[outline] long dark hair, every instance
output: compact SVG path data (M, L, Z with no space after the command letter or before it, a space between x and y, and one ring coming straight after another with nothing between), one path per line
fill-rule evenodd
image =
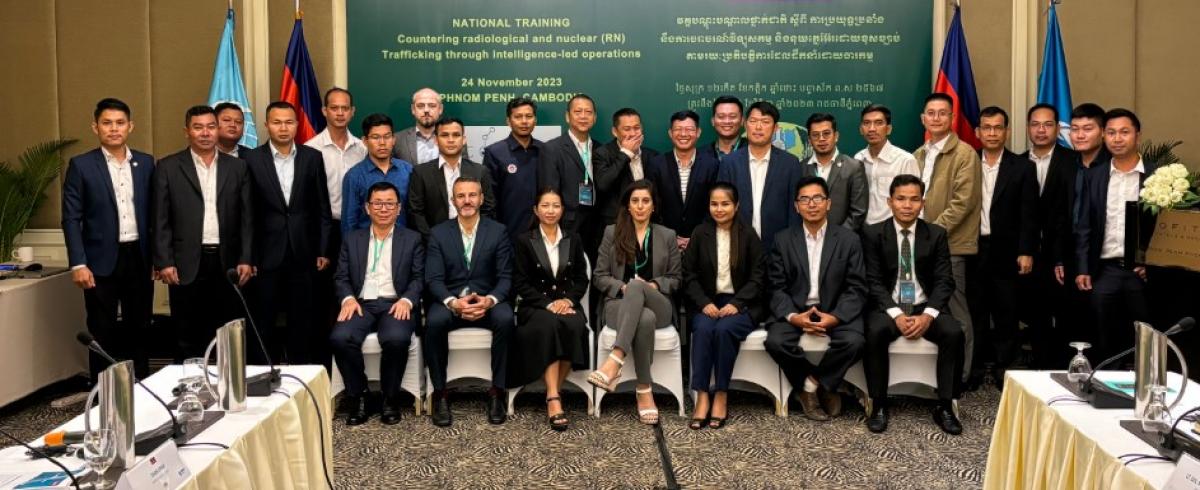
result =
M648 180L643 179L632 182L627 186L622 194L619 211L616 218L614 233L614 239L616 251L616 255L623 263L628 264L636 260L637 245L636 230L629 209L629 202L634 191L645 190L650 194L653 206L657 210L657 203L653 185Z
M739 236L739 231L742 225L739 211L735 209L731 224L730 235L730 270L736 269L738 264ZM710 202L714 193L720 191L726 192L735 206L735 208L739 205L739 195L736 186L726 181L718 181L711 185L708 193Z
M536 194L533 207L535 210L534 215L531 217L528 230L536 230L540 224L540 220L536 215L536 209L542 197L548 194L553 194L559 197L561 204L562 202L562 195L558 189L550 186L544 186ZM560 225L562 216L560 214Z

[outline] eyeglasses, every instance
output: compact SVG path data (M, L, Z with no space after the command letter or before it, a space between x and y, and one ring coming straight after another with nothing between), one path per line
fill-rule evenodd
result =
M948 118L952 113L948 111L926 111L922 114L927 118L932 119Z
M805 205L812 204L819 205L824 203L828 200L827 196L821 195L815 196L802 196L797 198L795 202Z
M369 201L370 206L376 209L385 209L389 210L394 209L400 204L398 202L384 201Z
M810 136L815 140L822 140L832 138L835 133L833 131L827 130L828 131L816 132L810 133Z

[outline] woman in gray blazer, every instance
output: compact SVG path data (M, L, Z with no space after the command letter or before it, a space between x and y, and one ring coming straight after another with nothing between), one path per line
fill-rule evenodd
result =
M651 366L656 329L670 326L675 308L670 299L681 283L681 259L675 233L668 228L649 222L655 208L653 186L649 181L639 180L630 184L623 193L615 224L605 228L592 283L604 295L603 312L604 323L616 330L617 335L612 352L600 367L589 376L588 382L608 392L615 388L626 356L632 355L635 362L637 381L636 392L639 419L642 423L653 425L658 423L659 415L652 396Z

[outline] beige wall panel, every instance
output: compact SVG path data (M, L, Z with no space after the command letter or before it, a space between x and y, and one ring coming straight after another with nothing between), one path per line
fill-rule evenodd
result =
M303 27L306 41L319 87L322 93L333 84L332 2L325 0L301 0L300 5L304 15ZM291 0L270 0L270 78L270 88L269 93L272 101L278 99L282 80L282 74L288 45L294 25L294 10L295 2ZM255 108L260 111L264 108Z
M1070 77L1073 103L1094 102L1106 108L1122 106L1130 107L1134 104L1135 82L1135 11L1138 3L1130 0L1088 0L1064 2L1057 7Z
M20 2L5 0L0 3L0 47L0 57L6 69L0 71L0 105L11 115L19 115L19 119L9 120L0 133L0 159L13 161L20 152L33 144L53 138L58 135L57 86L55 48L54 4L50 2ZM8 15L19 8L22 15Z
M1194 170L1200 170L1200 131L1197 131L1192 108L1200 106L1200 55L1200 32L1195 29L1196 20L1200 18L1200 2L1193 0L1155 0L1138 2L1136 51L1137 71L1135 109L1143 125L1142 137L1160 141L1176 139L1184 141L1183 145L1177 148L1177 154Z
M971 58L980 108L995 104L1010 111L1012 75L1012 7L1010 2L972 2L965 5L962 11L963 25ZM953 15L953 7L947 12L950 19Z

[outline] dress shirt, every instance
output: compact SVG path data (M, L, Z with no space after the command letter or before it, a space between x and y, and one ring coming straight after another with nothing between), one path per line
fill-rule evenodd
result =
M458 224L463 245L464 255L463 259L466 260L466 256L473 254L474 246L477 245L476 239L481 220L481 218L477 220L472 232L468 233L459 219ZM443 304L449 308L449 304L458 297L450 296L443 299ZM493 302L493 306L498 304L498 299L494 296L490 294L484 296ZM471 265L468 262L468 271ZM473 293L479 293L476 291L470 291Z
M636 152L628 150L618 145L619 150L631 159L629 165L633 181L641 180L645 178L644 167L642 163L642 153L639 148Z
M585 169L584 183L592 182L594 173L592 163L592 142L590 138L584 141L579 141L569 129L568 134L583 162Z
M219 225L216 202L217 198L217 179L219 155L214 154L211 167L204 164L200 156L193 151L189 150L192 158L200 185L203 203L202 234L202 245L216 245L220 244Z
M322 153L333 220L342 220L342 181L347 172L359 162L367 158L367 149L362 140L347 132L347 141L344 149L338 147L333 141L327 128L304 144L310 147L316 149Z
M892 213L887 201L890 196L890 186L895 177L899 175L908 175L919 176L920 171L913 155L893 145L888 140L881 149L877 157L872 157L869 148L865 148L856 154L854 158L864 163L864 169L867 177L869 193L869 204L866 220L867 225L881 222L891 217Z
M990 236L991 232L990 221L990 215L997 177L1000 166L1000 162L1003 154L993 163L988 162L986 152L981 152L982 180L982 200L981 213L980 236Z
M296 147L294 143L291 144L289 153L285 155L280 152L272 142L269 147L273 156L274 167L279 180L282 193L286 204L290 204L291 191L294 180L295 169Z
M752 152L748 150L749 164L749 171L751 179L752 197L753 210L752 217L752 225L761 238L762 234L762 207L765 187L771 153L769 147L767 152L761 159L754 156Z
M927 302L927 298L916 275L917 266L915 262L916 248L916 228L915 224L908 229L909 231L910 249L914 257L912 257L912 279L915 291L914 298L914 305L922 304ZM904 237L903 230L899 223L893 222L897 241L898 256L901 260L897 263L902 263L904 258L899 255L903 249L902 245ZM892 299L898 304L900 300L900 278L902 274L902 267L897 267L897 280L892 295ZM893 319L903 314L903 310L898 307L887 308L886 313ZM922 311L935 319L939 316L940 312L935 308L927 307Z
M232 150L227 152L219 148L219 145L217 148L218 151L227 155L232 156L236 158L240 158L239 151L239 146L235 144Z
M717 254L716 292L719 294L734 294L735 290L732 280L730 259L731 253L731 231L719 228L716 228Z
M393 241L395 228L391 227L387 235L382 239L377 238L374 229L368 230L369 241L366 271L360 297L365 301L373 300L381 298L394 298L398 295L394 286L391 260L393 248ZM411 307L411 302L406 298L402 298L403 302L408 300ZM344 302L352 297L342 298Z
M673 153L678 166L681 196L686 203L688 186L693 163L694 163L696 154L695 150L693 150L691 158L685 160L676 152Z
M807 248L809 271L809 282L810 290L806 300L809 305L820 304L819 286L820 268L821 263L820 260L828 224L827 220L816 233L811 233L806 225L803 227Z
M925 144L926 153L924 157L924 164L921 175L921 179L926 185L927 191L932 184L932 178L936 159L943 149L950 135L948 134L937 142L930 141Z
M1045 182L1047 177L1054 149L1053 145L1050 150L1044 156L1040 157L1036 155L1035 150L1031 149L1029 153L1029 158L1035 165L1036 169L1036 173L1039 189L1039 196L1044 189Z
M804 163L814 165L815 169L815 173L817 177L820 177L828 181L832 166L840 154L839 151L835 148L834 152L828 164L822 165L819 161L817 156L815 153Z
M556 232L554 241L549 240L545 234L544 230L539 225L539 231L541 235L544 247L545 247L550 264L550 273L557 278L559 270L559 246L562 240L563 236L561 228L556 225Z
M126 243L135 241L139 238L133 198L134 191L133 186L132 168L135 164L132 159L132 152L126 146L124 160L118 159L101 146L111 181L117 208L119 231L119 242Z
M433 131L428 138L423 136L419 129L414 128L414 135L417 147L417 156L420 162L412 162L414 165L432 160L439 157L440 152L437 146Z
M1107 191L1106 216L1104 235L1101 250L1101 259L1123 258L1125 254L1125 212L1126 202L1139 200L1140 177L1145 171L1143 162L1140 157L1138 162L1132 170L1125 172L1119 170L1110 162L1110 173Z
M397 217L397 225L402 227L406 225L408 188L413 168L410 163L398 158L390 158L386 173L369 157L354 165L342 178L342 211L341 228L344 234L355 229L365 229L372 223L363 206L368 198L367 192L371 185L381 181L391 182L397 189L399 201L402 207Z
M463 160L461 156L455 166L451 167L443 156L438 156L438 164L443 173L446 186L446 192L448 200L448 219L455 219L457 216L457 210L454 205L453 192L454 182L460 177L462 164Z

